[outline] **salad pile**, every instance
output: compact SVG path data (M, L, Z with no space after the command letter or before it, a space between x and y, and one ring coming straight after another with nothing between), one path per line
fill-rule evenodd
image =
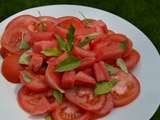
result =
M132 41L125 35L111 31L103 21L101 20L90 19L85 17L83 21L73 16L66 16L57 18L49 16L41 16L37 17L29 15L22 15L15 18L7 24L1 40L1 48L0 52L3 58L2 69L2 73L6 80L21 85L21 87L18 93L17 98L19 104L25 111L34 116L41 115L46 115L45 120L95 120L105 116L111 112L115 108L129 104L136 99L140 92L140 85L138 80L131 72L140 60L140 54L133 48Z

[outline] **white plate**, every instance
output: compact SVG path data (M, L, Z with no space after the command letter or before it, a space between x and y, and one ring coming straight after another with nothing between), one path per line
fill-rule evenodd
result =
M160 103L160 76L160 59L159 55L157 51L151 42L140 30L130 23L123 19L117 16L105 11L93 8L81 6L73 5L53 5L51 6L47 6L34 8L23 11L14 15L3 21L0 25L0 35L3 31L8 22L18 15L27 14L38 16L38 12L36 11L41 11L41 15L47 15L59 17L60 16L70 15L82 18L78 11L80 11L90 18L100 19L104 21L108 25L111 30L125 34L132 39L134 46L141 54L141 60L138 66L134 71L134 74L140 79L141 87L141 93L139 97L132 103L124 107L113 110L113 112L106 117L100 120L149 120L154 113L158 107ZM7 82L1 74L0 77L0 119L5 120L25 120L42 119L40 118L32 118L19 107L17 103L16 96L17 91L18 87L17 86ZM0 57L0 63L2 60Z

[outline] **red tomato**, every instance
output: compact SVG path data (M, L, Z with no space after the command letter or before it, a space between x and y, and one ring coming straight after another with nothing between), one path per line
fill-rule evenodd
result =
M75 71L70 71L68 72L64 72L63 76L62 77L61 83L63 88L65 88L65 89L73 87L75 83Z
M9 22L6 28L6 30L10 29L11 30L15 30L13 29L17 28L21 27L26 28L31 31L33 31L33 30L35 26L39 21L36 17L29 15L22 15L20 16L19 16L15 18L11 21Z
M22 83L28 88L31 90L35 91L36 92L41 92L47 90L48 90L48 85L45 80L45 76L40 74L36 74L31 71L27 71L25 70L20 73L20 77L21 83ZM31 81L29 81L29 82L25 80L24 75L26 74L28 76Z
M37 18L44 22L46 21L53 22L55 24L57 24L58 21L57 18L49 16L41 16Z
M94 75L92 67L84 69L83 68L83 72L91 76L93 76Z
M4 60L2 64L2 73L5 78L9 81L15 83L19 83L20 81L19 77L20 73L21 70L22 72L23 68L19 63L18 60L19 62L19 56L21 55L15 54L13 55L8 55Z
M81 63L79 68L77 69L83 69L87 68L91 66L96 62L96 58L94 57L86 57L82 59L81 58Z
M136 66L140 59L140 53L139 55L138 51L134 50L132 50L130 54L126 57L125 56L124 60L128 69L131 70Z
M21 28L15 28L13 29L7 29L4 33L2 37L2 47L6 48L9 52L14 53L18 52L20 50L19 47L20 43L22 39L22 35L24 39L28 42L32 41L31 40L31 34L27 29Z
M79 29L77 29L77 32L76 30L75 35L87 35L93 33L97 32L96 31L96 28L93 28L83 27Z
M106 70L105 65L103 61L98 62L100 63L95 63L94 66L94 71L96 79L98 82L101 81L108 81L109 79L109 75L107 69Z
M140 84L136 77L133 75L129 73L126 73L121 71L116 74L118 75L112 76L112 79L116 79L119 80L119 81L116 86L112 89L112 94L115 108L116 107L118 107L126 105L130 103L135 99L136 99L140 92Z
M1 47L0 52L1 56L4 58L8 56L10 52L5 48L3 47Z
M63 94L64 92L65 91L60 88L60 74L55 72L54 71L55 67L55 63L49 63L45 73L46 80L49 86L62 92Z
M18 101L20 106L27 112L33 115L40 115L45 113L51 110L51 105L48 101L46 97L46 93L36 93L30 90L26 87L23 87L19 90L18 95Z
M58 19L60 27L61 25L63 28L67 28L68 29L70 25L73 25L76 29L77 30L81 28L84 28L83 22L79 19L75 17L71 16L65 16L63 17L59 17Z
M123 56L123 57L127 57L132 51L133 44L131 40L127 39L126 41L127 47Z
M94 89L92 88L80 86L76 87L75 87L71 89L66 90L65 95L65 96L69 101L85 110L90 111L96 111L100 109L101 109L105 102L105 95L101 95L97 96L94 95Z
M72 53L74 54L72 55L76 55L75 56L80 58L89 57L95 57L95 53L91 51L87 50L85 50L81 48L75 46L73 49Z
M93 120L91 119L91 115L90 113L83 110L68 102L64 102L58 109L57 108L55 112L52 112L52 118L56 120Z
M111 112L114 106L113 101L112 95L111 94L107 94L106 96L106 100L104 106L99 110L95 112L94 111L94 116L97 118L103 117Z
M76 78L74 79L76 79L75 84L78 85L89 86L93 86L94 88L96 84L96 80L91 76L81 71L80 71L76 74Z

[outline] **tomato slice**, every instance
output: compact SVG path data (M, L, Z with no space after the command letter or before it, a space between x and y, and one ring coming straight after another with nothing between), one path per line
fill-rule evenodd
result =
M99 62L94 64L94 71L96 79L98 82L101 81L108 81L109 79L109 75L107 69L106 70L105 65L103 61L101 61Z
M53 22L55 24L57 24L58 21L57 18L50 16L41 16L37 18L44 22L46 21Z
M40 92L48 90L48 84L46 83L45 76L40 74L36 74L31 71L27 71L25 70L20 73L20 77L21 83L22 83L28 88L33 91L38 92ZM31 81L26 81L24 77L24 75L27 75Z
M90 113L83 110L70 103L65 101L58 109L57 108L55 112L52 112L52 115L53 119L58 120L91 120L91 116Z
M74 71L64 72L64 73L62 77L61 83L63 88L65 88L65 89L73 87L75 83L75 71L73 70Z
M34 27L39 21L36 17L29 15L23 15L19 16L13 19L13 20L9 22L6 28L6 30L10 29L11 30L15 30L13 29L17 28L21 27L26 28L31 31L33 31Z
M100 109L101 109L105 102L105 95L95 96L94 93L94 89L92 88L82 86L78 86L71 89L67 90L66 89L65 95L68 100L74 104L80 107L85 110L90 111L96 111Z
M95 118L98 118L103 117L110 113L112 110L114 106L113 101L113 99L111 94L107 94L106 96L106 100L104 106L99 110L95 112L94 113Z
M116 107L118 107L126 105L130 103L137 98L140 92L140 84L136 77L133 75L129 73L125 73L125 72L120 71L116 74L118 75L112 76L112 79L116 79L119 80L119 81L116 86L112 89L112 94L115 108Z
M40 115L45 113L51 110L51 105L47 99L47 97L46 99L47 93L45 92L41 93L37 93L30 90L26 87L23 87L19 90L18 95L18 101L20 106L27 112L33 115Z
M19 75L20 75L20 71L24 70L23 69L23 67L19 64L18 60L19 62L19 56L21 55L17 54L11 54L13 55L9 55L3 60L2 67L2 73L3 75L9 82L18 83L20 82Z
M2 37L2 47L6 48L9 52L14 53L18 52L20 50L19 46L22 39L22 35L23 37L23 39L27 41L25 42L30 42L31 40L31 35L30 31L26 30L28 29L20 28L16 28L12 29L11 30L9 29L5 31Z
M53 32L33 32L32 35L31 39L33 40L30 42L34 43L39 41L43 41L46 40L44 41L51 40L54 38Z
M79 71L76 75L76 79L75 84L78 85L89 86L93 86L94 88L96 84L96 80L91 76L81 71Z
M96 62L96 58L94 57L86 57L82 59L81 58L81 63L79 68L77 69L84 69L90 67Z
M124 60L128 69L131 70L136 66L140 59L140 53L139 55L138 51L134 50L132 50L130 54L126 57L125 56Z
M5 48L3 47L1 47L0 52L1 56L4 58L8 56L10 52Z

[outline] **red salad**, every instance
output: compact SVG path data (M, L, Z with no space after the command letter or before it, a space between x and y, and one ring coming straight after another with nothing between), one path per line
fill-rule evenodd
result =
M25 111L34 116L41 115L45 115L47 120L95 120L102 117L106 117L112 110L130 103L137 98L140 92L140 84L137 78L131 73L139 61L140 59L140 55L138 51L133 48L132 41L126 36L120 33L116 33L110 30L105 23L101 20L90 19L86 18L82 20L72 16L66 16L57 18L49 16L44 16L36 17L29 15L22 15L15 18L10 22L8 24L3 34L1 41L1 48L0 53L3 58L2 71L3 76L10 82L18 84L22 86L19 91L17 97L19 104Z

